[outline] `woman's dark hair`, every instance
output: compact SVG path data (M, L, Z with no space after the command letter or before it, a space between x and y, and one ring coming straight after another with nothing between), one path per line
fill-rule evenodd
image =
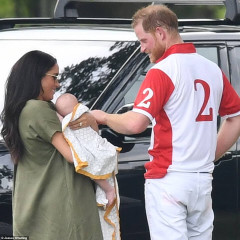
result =
M13 66L9 75L6 83L5 96L4 106L3 110L1 114L2 128L1 133L10 152L12 158L15 164L17 163L22 156L24 151L24 146L20 136L19 130L19 126L18 126L20 114L27 101L31 99L37 99L39 95L42 88L41 84L41 80L45 75L57 62L55 58L48 54L40 51L34 50L36 51L31 51L22 56Z

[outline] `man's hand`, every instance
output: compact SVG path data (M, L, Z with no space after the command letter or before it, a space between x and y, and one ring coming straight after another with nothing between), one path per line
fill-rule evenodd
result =
M84 113L82 116L75 120L70 122L68 126L73 130L77 130L81 128L88 127L90 126L91 127L96 131L98 132L98 126L94 117L91 113Z
M106 125L107 119L107 113L106 113L101 110L92 110L91 113L94 117L98 124Z

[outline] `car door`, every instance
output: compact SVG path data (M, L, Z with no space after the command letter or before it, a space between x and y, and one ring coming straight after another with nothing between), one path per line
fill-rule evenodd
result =
M234 152L237 145L235 144L225 155L220 161L216 163L215 168L213 174L213 188L212 193L214 216L215 214L214 222L213 240L219 240L238 239L237 227L238 223L238 200L239 188L238 183L239 179L238 170L238 162ZM229 49L225 42L209 42L207 43L196 43L198 53L204 56L219 65L224 72L233 84L231 73L229 54ZM222 118L218 117L218 128L219 128L223 120Z
M239 196L240 190L240 166L239 162L240 158L240 137L235 145L234 143L229 152L233 160L234 168L232 174L236 177L232 186L232 188L235 188L235 198L236 196L235 208L233 209L234 213L234 217L233 219L234 223L232 228L235 234L236 239L240 239L240 231L239 227L240 219L240 194ZM238 94L239 96L240 94L240 77L239 79L240 73L240 40L235 40L237 41L229 41L226 43L227 45L229 68L229 72L231 83L234 88Z
M10 157L10 155L4 144L4 142L0 140L0 214L0 236L12 236L12 191L13 181L12 183L13 175L13 166L12 161Z
M117 133L105 126L100 127L101 136L106 138L115 145L122 148L118 162L118 171L117 178L119 186L120 200L120 214L121 234L122 240L150 240L149 235L145 211L144 192L144 164L149 160L147 152L149 144L151 129L151 125L144 133L129 136L120 134ZM132 108L132 104L141 83L146 73L146 69L149 65L149 61L148 58L137 50L117 76L104 94L100 98L98 102L93 108L99 109L100 108L108 112L126 112ZM102 98L105 100L103 105L98 104L100 103Z
M215 215L214 226L213 239L220 240L235 239L239 239L239 232L238 228L239 220L239 178L238 153L239 144L235 143L232 147L223 157L220 162L216 164L215 169L213 175L213 189L212 193L213 203L213 207ZM235 90L239 93L239 78L236 76L239 71L239 62L236 49L235 50L231 44L220 44L217 46L218 52L218 64L223 70L228 77L231 83ZM224 119L219 118L219 127Z
M150 141L151 125L148 128L144 133L135 135L128 136L119 134L104 126L101 130L103 136L108 138L113 144L122 146L123 150L119 157L119 171L118 178L121 201L120 213L122 234L123 240L149 239L148 230L144 206L144 179L143 175L145 171L144 165L148 160L147 150ZM238 206L239 202L238 197L239 190L238 181L238 163L237 158L233 156L232 152L228 152L222 161L217 164L214 171L213 190L212 194L215 216L213 238L215 240L237 239L237 222L239 217ZM103 110L113 113L120 113L130 110L133 104L135 97L142 82L148 70L152 65L149 61L147 56L139 54L122 71L123 75L118 78L122 80L114 79L120 84L115 84L118 88L110 88L111 101L105 103L102 107ZM213 43L209 42L202 43L196 42L197 52L220 66L224 70L229 77L228 54L228 50L224 42ZM220 116L218 125L220 125L221 121ZM124 70L128 73L124 75Z

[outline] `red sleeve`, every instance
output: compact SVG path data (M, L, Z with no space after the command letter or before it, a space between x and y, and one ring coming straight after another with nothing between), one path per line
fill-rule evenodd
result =
M240 99L238 95L232 86L227 78L223 72L223 92L221 101L219 111L220 116L223 116L232 114L236 113L240 111Z
M174 89L174 86L171 80L165 73L158 69L151 69L147 74L140 88L134 103L134 108L137 109L148 112L154 118L160 111L164 106L168 100L172 93Z

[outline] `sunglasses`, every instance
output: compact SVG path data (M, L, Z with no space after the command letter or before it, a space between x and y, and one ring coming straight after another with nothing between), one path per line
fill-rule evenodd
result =
M47 73L46 75L45 73L45 75L53 77L55 81L59 79L59 75L57 73L56 75Z

